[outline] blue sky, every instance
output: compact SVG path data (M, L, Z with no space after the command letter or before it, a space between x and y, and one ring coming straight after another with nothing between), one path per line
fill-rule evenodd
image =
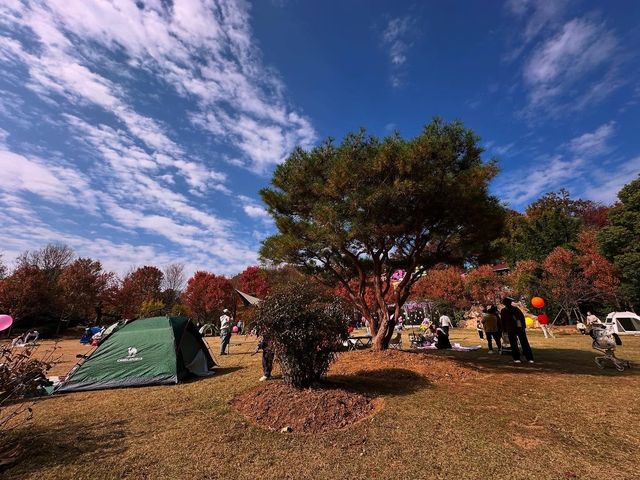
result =
M230 275L255 262L260 241L274 229L256 193L268 183L272 170L298 144L308 149L327 136L339 139L347 132L363 127L381 136L397 129L403 136L413 136L434 116L462 120L482 138L487 158L498 157L502 171L491 188L505 203L520 210L543 193L565 187L575 196L610 203L621 186L640 173L640 60L640 2L613 2L509 0L505 2L261 1L253 4L228 0L141 1L109 0L50 0L46 2L1 1L0 10L0 250L10 262L20 252L53 241L69 243L79 254L101 259L106 267L121 273L135 265L184 262L190 272L199 268Z

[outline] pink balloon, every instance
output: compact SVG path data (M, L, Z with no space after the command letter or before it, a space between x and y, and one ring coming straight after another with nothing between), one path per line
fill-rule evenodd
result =
M3 331L7 329L11 326L13 322L13 318L11 316L2 314L4 315L0 315L0 331Z
M238 333L239 329L237 326L233 326L232 331L234 333Z

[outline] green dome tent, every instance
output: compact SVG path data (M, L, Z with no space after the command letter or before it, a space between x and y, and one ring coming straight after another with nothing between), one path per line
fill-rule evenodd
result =
M210 369L216 365L206 345L195 327L186 317L165 317L140 319L117 324L108 335L84 362L69 374L66 380L56 391L65 392L113 388L177 383L190 375L204 376L210 374Z

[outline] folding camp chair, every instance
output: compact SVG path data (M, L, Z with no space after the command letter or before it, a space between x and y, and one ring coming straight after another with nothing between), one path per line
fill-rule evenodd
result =
M421 334L417 334L411 333L409 334L410 348L412 349L416 349L422 345L423 340Z
M401 332L397 332L394 337L390 340L389 347L395 349L402 350L402 336Z
M509 339L508 335L506 332L502 332L501 339L501 350L500 354L509 354L509 356L512 352L512 348Z

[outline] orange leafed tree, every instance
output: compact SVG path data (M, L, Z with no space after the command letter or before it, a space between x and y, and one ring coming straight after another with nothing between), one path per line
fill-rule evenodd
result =
M577 249L580 255L578 260L584 276L590 284L594 294L599 297L599 300L617 305L619 304L618 295L620 284L619 276L613 263L599 253L596 231L590 230L584 230L579 236L577 245Z
M576 254L562 247L556 247L543 262L544 276L542 283L542 288L546 293L548 300L554 303L562 308L567 318L570 319L573 311L579 308L581 304L594 299L594 293L581 268Z
M499 304L500 300L504 297L507 292L507 288L505 278L498 275L490 265L483 265L470 271L465 277L465 289L470 296L473 303L479 303L483 305L492 304Z
M435 302L444 306L460 309L468 308L469 304L466 298L464 282L463 278L464 270L455 266L438 266L427 271L424 276L417 281L413 289L412 298L416 300L430 300Z

